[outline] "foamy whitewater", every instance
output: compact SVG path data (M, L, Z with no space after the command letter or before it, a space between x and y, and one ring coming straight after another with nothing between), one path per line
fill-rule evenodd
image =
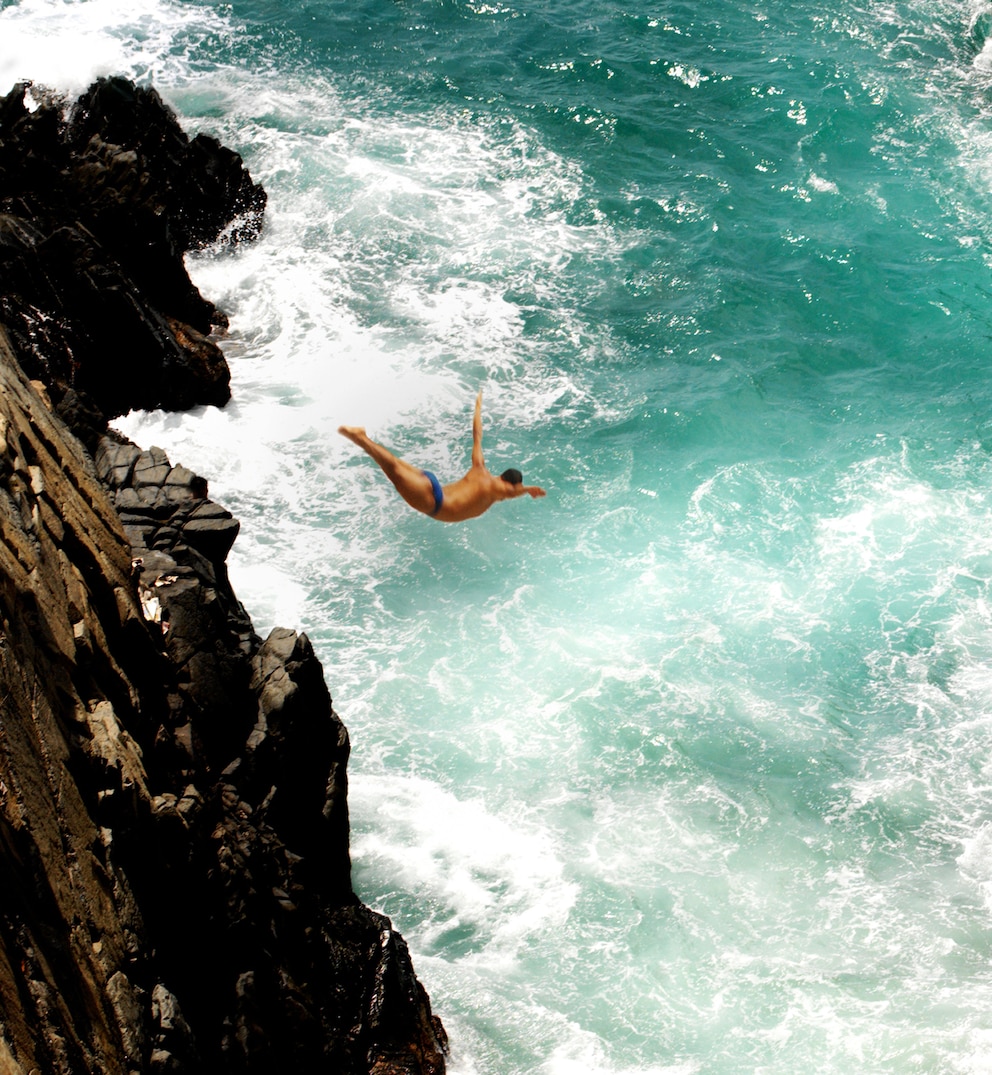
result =
M152 81L191 132L208 131L239 152L270 196L265 234L253 247L190 259L197 286L229 314L234 401L223 411L131 415L120 428L210 478L211 495L242 519L230 574L260 634L277 624L308 632L353 741L351 803L356 889L401 930L451 1039L454 1075L726 1075L730 1073L978 1073L992 1070L992 152L992 7L967 0L824 4L458 0L252 1L209 5L175 0L0 0L0 93L21 77L76 92L101 73ZM352 423L449 482L468 466L472 401L484 389L486 461L549 489L545 501L515 500L464 526L444 526L406 509L370 460L335 432Z

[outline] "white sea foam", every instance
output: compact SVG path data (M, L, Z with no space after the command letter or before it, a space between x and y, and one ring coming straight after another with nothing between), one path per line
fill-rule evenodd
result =
M150 0L89 0L65 3L60 0L26 0L0 9L0 92L5 92L18 80L32 81L70 95L79 93L97 77L124 74L140 80L169 81L181 74L188 74L188 57L178 55L174 45L187 32L201 35L224 28L228 25L208 8Z
M983 72L992 72L992 42L986 41L978 54L974 57L973 64L975 68Z
M985 823L974 834L963 841L963 851L957 860L963 874L977 886L986 910L992 912L992 823Z
M524 331L522 306L507 299L508 285L529 290L530 300L568 314L554 299L554 269L568 253L612 243L607 234L566 226L559 212L533 213L541 200L576 196L577 174L531 145L525 155L479 128L439 117L434 127L348 112L333 84L317 93L311 80L298 93L315 102L303 129L291 130L290 104L271 92L253 93L244 73L217 73L230 111L214 132L234 138L270 197L264 237L235 256L208 253L189 260L199 288L232 316L232 335L225 345L232 370L234 402L221 420L180 422L168 416L134 415L118 425L140 443L157 443L185 464L210 475L213 496L252 513L255 527L273 535L269 572L316 579L313 557L331 551L323 542L317 551L307 530L315 513L342 522L349 511L370 510L369 495L387 492L363 464L355 487L355 449L336 434L338 424L360 424L401 454L411 454L449 480L466 468L472 399L485 385L487 428L497 428L509 403L517 429L539 424L556 400L581 392L567 374L549 368ZM271 615L271 594L253 592L254 575L240 567L261 550L246 546L244 534L232 557L232 578L248 606ZM334 549L354 564L372 555L363 536L369 530L355 519L347 546ZM203 82L172 93L180 108L203 102ZM413 245L427 252L427 262L398 253ZM487 179L495 169L508 173L497 187ZM562 323L571 338L585 330Z
M702 1065L696 1061L635 1068L620 1068L609 1062L606 1048L600 1038L576 1028L574 1038L555 1048L551 1056L538 1069L542 1075L694 1075L702 1070Z
M504 819L491 812L481 800L463 798L425 779L360 775L351 781L348 798L356 832L351 848L363 874L373 871L385 882L413 894L431 908L432 925L422 928L420 943L430 949L454 931L470 931L474 938L472 954L464 958L486 964L512 962L530 941L562 926L575 902L575 886L566 880L550 834L525 818Z
M807 183L814 190L820 193L824 193L839 194L839 188L835 182L823 178L814 173L810 173Z

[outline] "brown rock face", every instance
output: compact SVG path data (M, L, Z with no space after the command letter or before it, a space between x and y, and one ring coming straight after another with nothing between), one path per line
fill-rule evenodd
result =
M347 805L348 734L335 713L319 664L305 635L279 628L263 641L230 587L225 562L239 524L207 495L206 482L152 448L145 450L107 432L104 410L79 388L77 365L62 366L56 341L23 335L15 348L3 322L32 306L21 277L15 301L0 302L0 1075L82 1075L289 1072L343 1075L441 1075L446 1037L413 970L407 947L386 918L361 905L351 889ZM35 225L27 211L14 226L0 214L0 263ZM109 112L132 96L147 127L150 97L116 85ZM33 376L67 369L72 377L30 383L19 363L27 340ZM24 167L0 139L0 182ZM104 308L93 306L97 318L70 327L95 340ZM203 214L190 214L183 243L204 235ZM9 98L0 100L0 123L23 120ZM200 329L169 329L201 348ZM52 407L86 436L92 456ZM100 132L85 130L87 147ZM10 280L0 273L0 298Z
M139 691L119 662L156 660L130 578L130 549L109 500L77 444L64 437L39 394L24 380L0 337L0 872L4 896L0 905L0 1017L11 1070L55 1072L130 1071L153 1030L150 1018L131 1019L148 948L141 915L114 853L114 834L96 816L105 803L136 826L141 813L149 814L150 795L141 750L122 724L119 715L134 716Z
M361 906L351 892L346 793L347 733L333 710L319 665L305 636L279 629L261 642L228 584L224 562L236 524L224 510L202 496L203 482L162 455L107 438L100 446L98 469L21 373L0 330L0 891L0 1043L9 1071L82 1072L304 1071L442 1073L445 1037L413 972L406 946L386 919Z

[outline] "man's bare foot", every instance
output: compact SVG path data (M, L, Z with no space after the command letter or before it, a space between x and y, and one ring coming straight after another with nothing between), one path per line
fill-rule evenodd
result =
M363 446L363 443L366 439L366 432L364 427L350 426L340 426L338 432L359 446Z

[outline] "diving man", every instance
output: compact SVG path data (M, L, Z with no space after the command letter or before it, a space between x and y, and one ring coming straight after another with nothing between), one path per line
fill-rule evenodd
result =
M480 516L496 502L528 494L534 498L546 496L545 490L535 486L524 486L520 471L512 468L497 477L485 467L482 449L482 394L480 390L475 402L471 467L462 478L443 486L432 472L414 467L368 437L363 427L341 426L338 431L366 452L379 466L406 502L415 509L442 522L458 522Z

